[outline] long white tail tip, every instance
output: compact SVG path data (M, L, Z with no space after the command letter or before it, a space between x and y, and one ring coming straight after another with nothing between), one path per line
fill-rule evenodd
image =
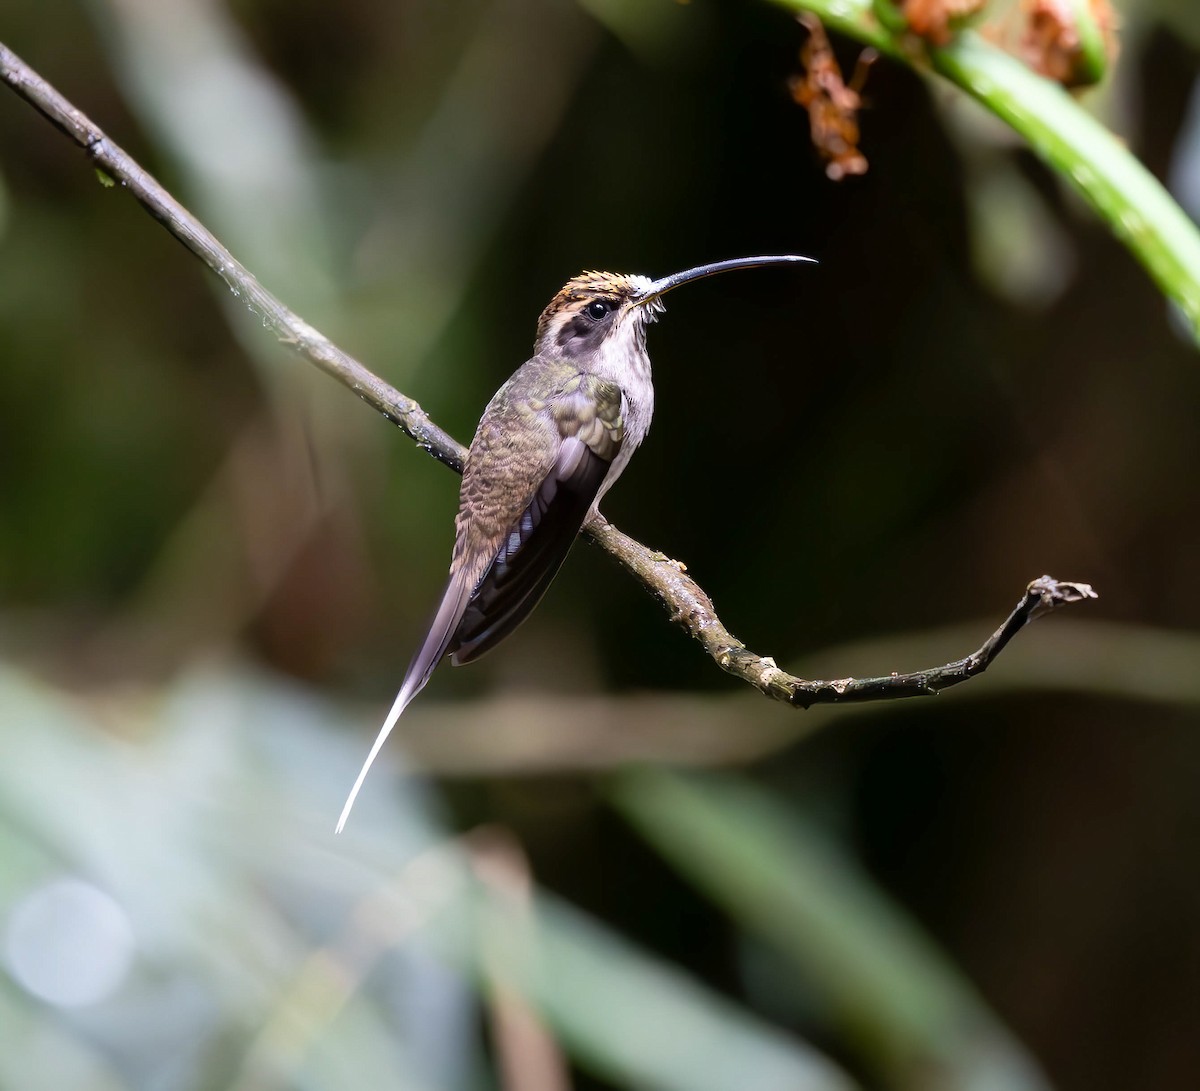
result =
M402 687L384 723L379 732L346 800L337 823L335 833L340 834L344 828L357 797L375 760L407 704L414 694L410 693L407 686Z

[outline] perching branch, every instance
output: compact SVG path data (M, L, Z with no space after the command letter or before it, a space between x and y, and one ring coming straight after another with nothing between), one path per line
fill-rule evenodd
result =
M637 542L602 519L592 521L586 529L591 538L615 556L664 604L673 619L700 643L722 669L750 683L767 696L804 709L816 704L860 702L933 695L983 672L1025 624L1061 606L1098 597L1089 584L1058 581L1047 575L1032 581L1008 618L978 650L960 660L920 671L859 679L807 680L789 674L778 667L773 658L754 654L722 625L708 594L687 574L682 564Z
M282 339L317 367L341 382L438 460L461 474L466 448L433 423L419 405L379 378L300 318L263 287L201 223L86 116L0 42L0 79L86 151L98 169L132 193L151 215L208 266ZM923 671L867 679L807 680L788 675L770 658L754 654L723 626L708 595L686 573L683 565L635 541L598 516L589 522L583 532L617 559L661 601L671 615L724 670L748 682L770 697L802 708L819 703L863 702L933 694L984 671L1015 633L1029 621L1057 607L1097 596L1087 584L1061 583L1045 575L1032 583L1011 616L979 650L963 659Z

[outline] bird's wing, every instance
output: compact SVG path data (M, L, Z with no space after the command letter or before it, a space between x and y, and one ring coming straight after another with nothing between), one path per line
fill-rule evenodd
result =
M509 513L504 534L491 550L491 563L469 600L449 648L456 666L478 659L513 631L535 607L564 561L624 439L620 390L614 383L593 376L576 374L546 406L544 412L553 429L551 449L556 449L554 460L517 511Z
M505 638L528 616L557 574L609 469L609 464L577 437L563 438L554 469L546 476L497 551L491 565L468 602L450 648L454 665L473 662Z
M345 803L337 828L340 833L370 768L407 704L419 693L446 652L452 652L455 665L474 661L516 628L534 608L560 568L623 441L622 396L617 384L572 370L549 399L523 398L520 385L505 384L485 413L467 458L451 575L426 637L413 659L398 694ZM542 443L517 446L506 423L517 419L524 429L543 428Z

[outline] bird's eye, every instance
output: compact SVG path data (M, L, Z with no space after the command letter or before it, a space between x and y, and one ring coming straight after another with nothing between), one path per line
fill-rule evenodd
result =
M607 302L597 300L589 304L586 309L588 316L594 320L598 321L604 318L609 312L611 308Z

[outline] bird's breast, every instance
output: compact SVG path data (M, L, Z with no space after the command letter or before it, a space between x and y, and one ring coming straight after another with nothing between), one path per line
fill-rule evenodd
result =
M649 356L635 343L624 340L606 347L594 362L592 369L598 375L614 383L622 391L622 413L625 423L625 439L624 448L630 451L641 443L648 432L653 411L654 397Z

